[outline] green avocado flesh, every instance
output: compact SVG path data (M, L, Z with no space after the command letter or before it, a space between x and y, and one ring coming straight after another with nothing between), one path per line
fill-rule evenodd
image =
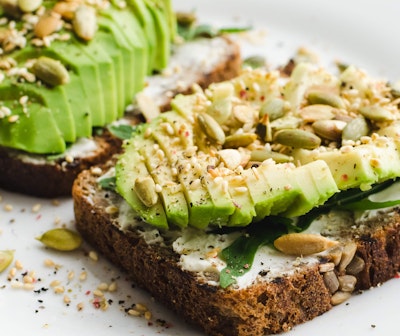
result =
M372 116L369 121L371 130L358 140L346 141L339 145L337 139L322 138L320 147L312 149L300 148L295 141L288 145L279 142L273 135L281 129L291 130L297 135L297 128L312 129L316 111L329 116L328 126L335 122L333 112L338 113L343 120L344 109L339 111L329 105L313 104L302 98L310 88L302 87L307 84L321 88L320 77L326 91L346 86L332 78L327 72L300 73L309 67L301 64L293 71L293 76L284 82L276 73L267 73L263 70L250 70L229 81L213 84L206 90L199 89L192 95L177 95L171 102L172 110L164 113L139 127L125 144L115 168L116 190L133 209L139 218L161 229L190 226L200 229L227 227L244 227L256 222L264 223L263 219L268 216L299 217L324 204L334 195L351 188L358 188L363 191L378 183L400 177L400 114L397 109L397 99L393 96L393 106L387 107L394 115L383 122L376 122ZM267 124L261 111L265 101L283 101L282 91L289 104L275 104L287 110L282 110L278 122ZM387 89L381 81L376 84L371 80L370 86L383 89L369 94L375 103L382 93L383 101L387 104ZM347 122L359 117L350 105ZM266 131L260 132L260 124L271 128L269 137ZM308 144L303 137L298 137L296 142ZM365 81L365 74L359 77Z
M57 32L57 36L70 35L67 39L53 39L47 46L37 46L37 39L31 30L26 35L26 45L22 48L15 48L4 55L13 60L13 68L31 72L30 64L40 57L45 56L60 62L68 70L69 80L66 84L50 86L40 80L22 75L17 72L6 74L0 85L0 107L9 112L5 115L0 114L0 145L37 154L55 154L64 152L68 145L75 142L78 138L91 136L94 127L101 127L122 117L126 106L130 104L135 94L144 87L146 76L166 66L170 53L174 26L170 24L175 20L169 0L129 0L125 8L120 8L112 1L104 8L96 8L97 30L91 41L84 41L78 37L67 22L61 30ZM52 8L58 1L46 1L46 8ZM24 23L17 21L16 30Z

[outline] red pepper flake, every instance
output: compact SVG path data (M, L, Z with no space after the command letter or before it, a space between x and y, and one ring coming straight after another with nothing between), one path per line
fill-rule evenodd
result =
M99 309L101 305L101 303L98 298L95 298L92 303L95 309Z
M265 96L263 94L260 98L261 101L263 102L265 100Z
M40 220L42 216L43 215L39 214L36 216L36 220Z
M186 136L184 137L189 137L190 136L190 132L189 131L185 131L184 135Z
M241 90L239 93L240 98L244 99L245 98L247 94L246 90Z
M400 279L400 272L398 272L396 273L394 278L399 279Z
M85 293L85 295L90 295L91 291L89 290L88 289Z
M341 177L341 178L343 181L347 181L348 179L348 175L347 174L343 174Z

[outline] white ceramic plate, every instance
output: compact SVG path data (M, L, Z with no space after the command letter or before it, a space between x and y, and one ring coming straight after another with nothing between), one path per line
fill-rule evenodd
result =
M17 270L14 280L22 281L23 274L33 272L35 291L13 287L12 282L7 280L8 270L0 274L0 317L2 334L8 332L17 334L70 335L184 335L199 336L204 334L185 324L181 319L158 304L147 294L133 287L123 274L100 256L97 262L81 251L73 253L59 253L45 249L34 238L49 229L62 225L73 228L73 212L71 199L61 199L59 205L54 205L52 201L25 197L2 191L0 207L0 250L10 249L15 250L15 260L19 261L23 268ZM205 0L199 1L175 0L175 8L185 10L196 10L202 22L225 26L253 26L257 31L242 39L244 56L257 53L265 55L272 66L283 64L292 56L299 47L305 47L317 53L325 66L332 66L336 59L366 68L373 75L395 80L400 78L400 46L398 42L400 2L393 1L357 1L285 0L277 1L245 0ZM400 289L400 279L393 279L382 286L352 297L347 303L336 307L326 314L298 327L285 335L305 335L390 335L398 329L397 312ZM110 305L107 310L97 309L93 303L93 292L99 284L116 282L118 291L104 294ZM147 306L152 315L151 321L127 315L125 310L135 303L141 303ZM59 281L66 293L55 294L54 281ZM61 266L57 269L44 265L45 259L50 259ZM78 278L82 272L87 272L87 279L83 281ZM68 306L64 301L64 294L72 300ZM78 312L77 307L81 302L84 308ZM85 251L89 253L90 247L85 245Z

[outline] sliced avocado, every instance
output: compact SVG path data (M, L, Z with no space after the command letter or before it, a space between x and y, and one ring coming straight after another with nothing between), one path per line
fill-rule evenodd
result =
M305 149L297 150L293 153L294 158L303 164L318 160L322 160L326 162L337 185L340 190L345 190L351 188L369 189L372 184L396 177L400 175L400 170L399 143L390 138L383 138L384 147L379 142L379 138L374 142L357 146L348 151L342 151L338 150L322 152L303 150Z
M118 114L117 107L118 99L117 95L115 74L113 61L102 45L97 39L93 39L90 43L84 45L80 43L76 45L90 58L91 58L93 63L98 67L101 88L97 99L103 99L105 111L105 118L104 120L105 124L109 123L117 119Z
M235 176L230 175L224 178L228 183L228 189L233 202L235 206L235 211L230 217L227 226L245 226L250 224L253 220L256 215L255 205L254 204L245 181L241 176L233 175Z
M125 88L125 81L123 57L123 50L121 50L112 35L103 31L98 31L96 35L96 40L99 44L103 46L104 50L108 53L112 61L114 68L115 82L116 98L117 100L115 106L116 108L117 118L121 118L125 110L127 103Z
M69 83L61 87L64 91L73 116L76 133L76 138L85 137L90 137L92 134L92 111L81 78L77 74L70 72L70 79Z
M153 141L145 139L136 140L138 148L140 148L140 154L144 156L147 168L149 171L156 184L160 185L162 189L160 193L159 193L162 200L168 223L181 227L187 227L189 220L189 212L185 197L180 184L172 174L171 169L165 156L165 154L161 155L155 147Z
M173 128L180 128L179 122L184 125L185 121L175 112L167 112L160 115L159 120L158 127L154 127L152 131L153 136L157 143L164 152L171 166L176 166L179 172L178 179L185 197L189 212L189 225L199 228L204 228L208 226L213 217L214 205L209 194L207 189L203 183L203 178L200 171L188 168L193 165L189 158L185 157L181 154L190 144L190 137L186 137L184 133ZM160 131L162 122L167 122L178 136L167 136L164 132Z
M229 221L230 216L235 212L236 208L231 196L227 187L227 182L221 178L222 179L216 179L212 177L208 172L204 177L203 181L210 195L212 201L214 205L213 216L214 217L210 224L216 226L226 225ZM206 167L204 170L207 171Z
M134 86L134 59L132 58L131 51L132 46L124 34L118 26L108 17L103 15L98 17L98 21L99 27L106 32L110 32L114 41L117 45L121 53L122 62L123 68L123 77L121 77L122 86L121 90L123 90L124 100L123 109L132 101L133 93L132 87ZM121 110L121 116L124 114Z
M272 213L279 212L284 206L289 206L299 194L299 190L292 187L283 179L285 167L282 165L277 165L272 163L268 166L247 169L242 172L244 178L252 200L254 204L256 213L255 221L261 220Z
M288 208L284 211L283 215L287 217L294 217L304 215L312 209L324 203L334 194L339 191L327 164L323 160L318 160L296 168L293 172L288 172L285 177L292 185L300 191L298 196Z
M92 112L92 126L103 126L105 123L105 119L106 113L103 99L98 99L102 92L102 85L101 85L99 69L96 63L93 63L93 59L91 58L79 48L76 44L71 41L66 42L56 41L58 40L52 42L48 49L45 49L46 54L55 58L60 59L63 63L68 65L75 73L80 76L85 93ZM95 92L98 94L93 94Z
M157 42L154 57L154 64L153 68L156 70L160 70L167 66L169 57L171 50L171 38L168 19L167 14L163 6L159 4L155 4L153 0L145 0L146 5L152 16L154 22L156 37Z
M277 215L285 211L299 194L301 192L298 188L288 181L286 176L292 173L294 170L285 164L276 164L262 164L257 169L258 174L265 178L267 185L267 190L265 207L270 208L269 215ZM289 169L288 174L286 171Z
M145 163L144 158L139 153L140 147L139 149L133 137L125 146L125 153L121 155L116 165L116 189L127 202L137 213L144 221L162 229L167 229L168 225L167 218L160 197L153 206L148 207L141 201L134 188L135 182L138 177L148 176L150 175ZM145 127L137 130L136 135L141 137L141 133L144 131Z
M18 116L18 120L10 123L9 118L0 118L0 144L6 147L10 147L26 151L28 150L32 153L59 153L65 151L66 147L63 137L53 117L53 111L39 103L30 102L26 113L20 104L10 103L10 101L3 101L7 107L11 109L13 116Z
M148 46L148 60L149 58L148 67L148 73L149 75L153 72L155 60L155 50L157 46L157 38L154 21L149 9L142 0L128 0L127 3L132 8L134 12L145 32L147 38Z
M148 44L146 40L145 32L136 18L134 12L123 10L119 10L113 7L111 7L105 12L101 14L111 19L119 28L129 42L131 47L131 56L133 63L133 73L131 74L133 79L132 86L128 88L132 93L132 96L143 88L148 66Z
M5 91L12 91L19 96L14 99L18 99L23 96L32 97L40 97L42 104L51 109L54 120L63 137L66 142L72 142L76 140L76 133L73 116L68 103L64 90L59 86L44 89L36 83L16 82L12 84L6 79L1 85L0 91L3 98L6 94Z

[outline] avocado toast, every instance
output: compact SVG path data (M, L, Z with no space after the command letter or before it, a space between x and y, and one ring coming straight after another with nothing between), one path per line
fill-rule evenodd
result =
M397 90L385 81L372 79L361 70L349 65L336 76L310 63L299 63L288 78L277 71L246 70L238 77L186 96L180 95L171 101L172 110L137 128L125 145L123 154L99 170L83 172L75 182L73 192L76 226L84 237L117 265L121 266L138 284L190 322L200 326L209 335L262 335L286 331L325 312L346 300L355 290L366 289L393 278L400 268L400 241L397 179L400 173ZM385 190L391 197L383 197Z
M168 65L180 63L185 46L172 46L176 34L175 17L169 1L127 1L124 5L113 1L89 2L39 1L38 7L26 9L6 2L2 5L2 16L3 24L2 47L5 52L2 58L2 78L0 93L1 108L0 131L0 187L37 196L52 197L70 194L72 183L78 172L95 164L103 162L120 149L121 141L109 132L105 126L123 118L127 106L131 104L136 93L143 90L148 82L147 92L152 85L150 78L153 73L168 69ZM176 82L165 85L166 80L156 83L164 86L162 91L151 95L150 99L161 101L157 108L168 106L168 99L163 100L155 96L188 90L194 82L207 83L208 78L213 79L218 72L229 77L237 73L239 57L238 48L228 40L219 37L214 40L192 41L205 54L214 47L224 50L218 59L214 57L207 68L202 71L203 59L200 55L189 57L190 71L193 75L190 83L175 77ZM89 31L91 35L82 35L81 30ZM155 77L164 78L168 77L163 73Z

